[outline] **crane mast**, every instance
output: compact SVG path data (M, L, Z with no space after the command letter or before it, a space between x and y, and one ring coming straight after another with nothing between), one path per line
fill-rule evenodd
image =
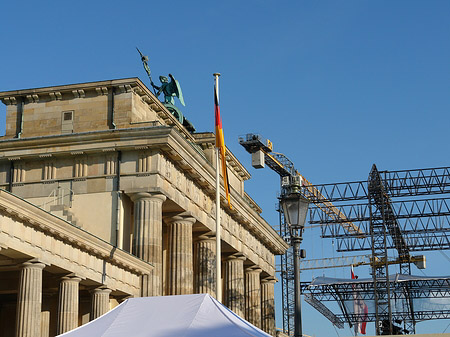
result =
M319 225L322 229L322 238L336 238L338 252L369 251L371 255L301 261L299 268L305 270L342 267L352 265L371 265L372 280L361 282L357 295L373 303L370 311L359 312L346 310L344 301L355 301L355 286L352 282L316 284L313 288L310 282L300 283L304 293L304 300L330 320L339 329L347 322L351 327L362 322L374 322L377 335L393 334L398 332L415 333L415 323L424 320L449 318L450 310L417 305L421 299L450 298L449 277L423 279L411 275L411 263L424 270L426 264L425 255L413 256L409 254L414 251L441 251L450 247L450 167L431 168L395 171L379 171L374 163L366 181L313 185L298 172L291 161L281 153L273 152L272 143L257 134L248 134L239 138L239 142L252 156L252 166L256 168L268 167L280 175L282 199L298 187L300 194L315 204L310 209L309 222L312 226ZM292 247L281 258L281 268L283 315L283 329L291 336L294 324L294 255ZM280 225L279 234L288 241L295 242L296 234L290 231L284 217L283 210L279 206ZM338 303L342 314L332 312L325 306L324 301L334 301ZM389 277L389 265L398 265L400 270L399 279ZM395 250L396 258L390 259L387 250ZM298 266L299 257L295 262Z
M263 138L261 135L249 133L244 136L239 137L239 142L252 156L252 166L256 168L262 168L266 165L275 172L279 174L281 183L281 195L286 195L292 185L300 186L303 196L314 201L315 205L330 217L340 223L344 230L351 235L358 237L364 237L365 233L359 229L360 228L346 219L345 215L330 202L306 179L295 169L293 162L282 153L273 152L273 146L270 140ZM295 309L294 300L294 256L292 246L281 258L281 274L283 298L282 302L283 308L283 330L290 335L292 334L294 325L294 313ZM284 238L290 240L291 233L285 221L283 212L279 206L280 222L279 234Z

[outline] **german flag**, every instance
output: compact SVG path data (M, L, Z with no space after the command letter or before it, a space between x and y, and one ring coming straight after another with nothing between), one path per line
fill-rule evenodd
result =
M224 181L224 187L226 194L227 202L231 210L232 208L230 198L229 189L229 185L227 172L226 161L226 149L225 145L221 119L220 112L219 100L218 85L217 80L214 89L215 116L215 125L216 147L220 153L221 157L222 173Z

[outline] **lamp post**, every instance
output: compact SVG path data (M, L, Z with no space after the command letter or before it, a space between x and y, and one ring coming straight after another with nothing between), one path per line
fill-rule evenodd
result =
M295 306L294 317L294 337L302 337L301 306L300 270L300 259L301 255L300 248L300 244L302 241L302 235L309 205L309 200L305 198L294 189L294 192L281 197L280 203L285 217L285 220L289 227L291 246L293 247L294 269L294 302Z

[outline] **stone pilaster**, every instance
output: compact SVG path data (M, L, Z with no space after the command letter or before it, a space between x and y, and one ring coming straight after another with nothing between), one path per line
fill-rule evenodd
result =
M245 269L245 317L247 321L260 328L261 328L261 290L260 275L262 271L260 268L254 266L249 268Z
M245 256L238 254L233 255L225 259L224 264L225 268L224 283L224 302L226 306L240 316L244 318L245 312L244 283L244 266Z
M131 196L134 203L134 231L133 254L145 261L149 262L154 266L148 275L143 276L142 292L142 296L162 296L162 204L166 198L163 194L137 193Z
M42 294L42 279L44 264L42 263L25 262L22 267L20 278L19 288L17 300L16 337L40 337Z
M168 294L173 295L192 294L194 289L193 284L193 252L192 231L192 227L196 220L192 216L180 214L170 218L166 221L169 227L168 273Z
M275 317L275 305L274 286L277 281L275 277L271 276L262 280L261 285L261 324L262 322L261 328L270 335L275 336L276 332Z
M106 287L101 287L95 289L91 291L91 305L90 320L93 320L101 316L107 312L108 312L110 308L109 305L109 294L111 293L111 289L105 288Z
M74 276L66 276L61 279L59 295L58 311L57 330L57 334L61 334L72 330L78 326L79 306L79 285L81 278Z
M214 234L208 233L198 237L194 246L194 281L195 287L194 292L199 294L202 293L207 293L216 298L216 242Z

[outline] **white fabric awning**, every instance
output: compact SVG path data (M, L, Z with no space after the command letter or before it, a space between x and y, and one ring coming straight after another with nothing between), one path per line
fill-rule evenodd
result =
M247 337L251 336L258 337L271 337L269 335L240 317L234 313L208 294L131 298L125 301L115 308L97 319L59 336L70 337L168 337L174 336L179 337Z

